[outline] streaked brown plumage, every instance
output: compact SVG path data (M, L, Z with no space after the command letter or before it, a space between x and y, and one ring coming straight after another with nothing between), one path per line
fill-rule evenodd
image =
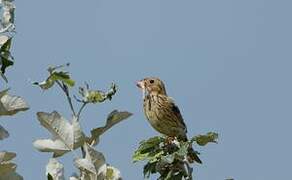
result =
M182 116L179 109L175 104L172 98L168 97L166 91L164 84L159 78L151 77L142 80L137 83L137 86L143 90L143 97L144 101L143 105L145 114L147 119L153 128L162 134L171 137L177 137L181 141L187 141L187 129ZM199 163L201 163L201 161L195 153L191 153L193 157L190 157L194 160ZM194 151L193 150L190 146L190 151Z

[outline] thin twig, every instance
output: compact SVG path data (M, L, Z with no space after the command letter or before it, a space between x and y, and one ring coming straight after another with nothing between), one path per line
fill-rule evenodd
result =
M71 97L70 96L68 88L65 84L61 84L61 82L57 80L56 82L61 89L62 89L66 96L71 110L74 116L76 116L76 114L73 106Z
M77 114L77 121L79 121L81 113L84 108L88 103L87 102L83 102L83 103Z

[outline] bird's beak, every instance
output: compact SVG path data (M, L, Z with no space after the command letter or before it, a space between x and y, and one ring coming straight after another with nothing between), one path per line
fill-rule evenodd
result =
M143 81L139 81L137 82L136 83L137 87L141 89L144 89L144 85Z

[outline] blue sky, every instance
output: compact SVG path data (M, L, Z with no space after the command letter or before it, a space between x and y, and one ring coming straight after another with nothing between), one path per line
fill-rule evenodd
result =
M238 1L224 0L193 1L155 0L142 1L136 0L111 1L107 0L87 1L41 1L35 0L23 1L17 0L16 5L16 25L17 33L14 39L13 53L16 63L7 73L12 94L23 96L31 106L30 110L10 118L1 118L1 125L10 131L10 137L1 142L1 149L17 152L18 171L26 179L44 179L45 167L50 155L36 151L32 146L32 142L37 139L50 137L49 133L39 125L35 113L39 111L49 112L56 110L69 119L70 113L64 97L56 88L46 92L30 85L29 80L43 80L46 76L45 69L50 65L71 62L70 71L79 86L85 81L89 82L92 88L106 89L113 80L119 85L119 91L112 102L88 107L83 113L81 124L87 134L91 128L103 125L106 116L112 109L127 110L135 114L129 119L116 126L103 136L97 150L104 152L108 162L121 170L124 179L143 179L142 172L143 163L133 164L131 160L132 153L137 147L139 141L157 134L147 122L143 114L141 94L135 86L134 82L147 76L157 76L164 80L169 94L175 99L182 112L189 131L189 136L214 130L220 134L219 144L200 148L203 165L195 167L195 179L215 179L222 180L226 178L264 180L291 179L292 144L291 146L292 90L291 79L292 55L291 50L292 46L291 1L253 0ZM60 159L65 165L65 171L68 176L76 170L72 165L73 154L68 154Z

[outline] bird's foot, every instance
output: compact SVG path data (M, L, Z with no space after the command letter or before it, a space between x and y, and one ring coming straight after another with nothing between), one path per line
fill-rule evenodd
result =
M169 145L174 143L172 142L177 138L173 137L168 137L170 136L166 137L165 143Z

